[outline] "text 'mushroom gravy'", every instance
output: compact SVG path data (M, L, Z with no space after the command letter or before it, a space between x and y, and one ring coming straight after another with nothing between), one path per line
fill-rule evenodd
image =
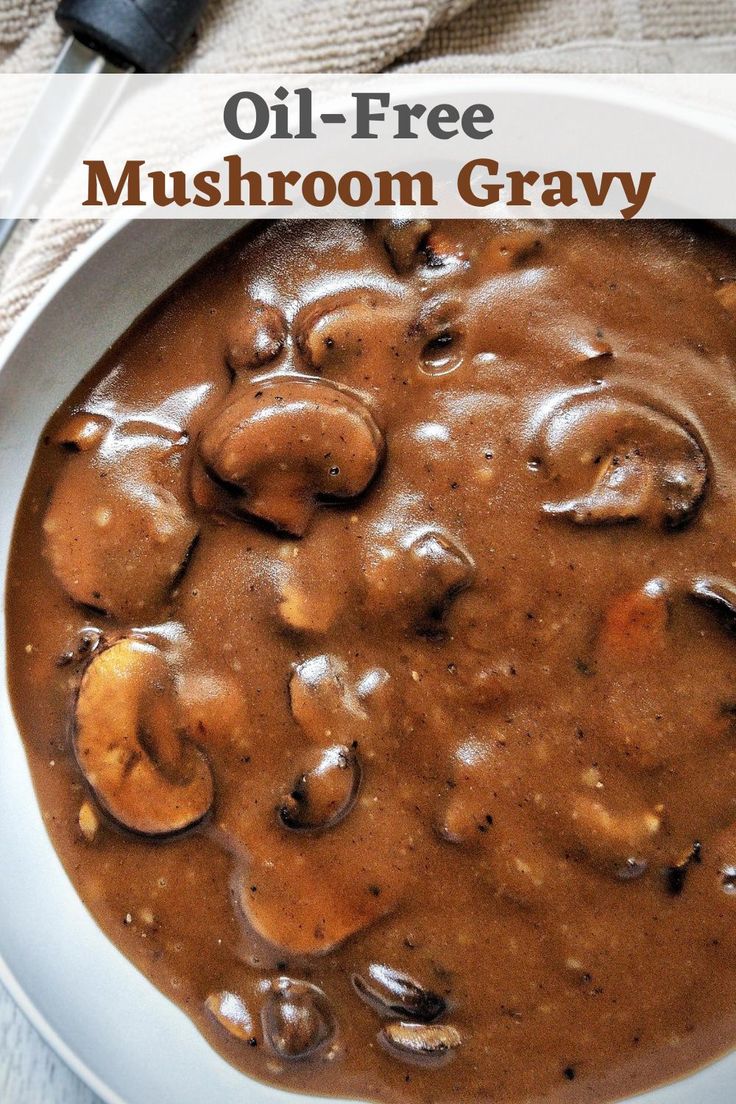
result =
M9 673L13 699L46 823L71 879L98 922L127 956L190 1016L224 1056L251 1075L294 1089L388 1101L601 1102L685 1073L736 1043L736 253L726 237L695 225L587 223L313 223L274 224L235 239L174 288L102 360L47 425L18 513L7 587Z

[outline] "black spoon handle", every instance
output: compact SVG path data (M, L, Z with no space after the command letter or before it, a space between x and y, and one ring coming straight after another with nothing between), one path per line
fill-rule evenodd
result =
M158 72L166 70L194 33L208 0L61 0L56 11L56 20L64 30L117 65L145 72Z

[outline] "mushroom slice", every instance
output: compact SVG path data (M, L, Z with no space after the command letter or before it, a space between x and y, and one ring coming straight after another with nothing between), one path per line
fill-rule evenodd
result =
M205 1007L217 1022L227 1031L230 1036L239 1041L251 1043L255 1038L255 1028L253 1018L249 1009L241 997L237 994L230 991L213 992L205 999Z
M639 402L603 393L595 395L577 395L560 402L545 420L535 446L535 457L556 487L560 487L561 497L544 502L544 512L584 526L640 521L667 529L679 529L694 518L704 498L708 476L708 465L702 447L687 428L668 415Z
M349 866L341 871L333 840L326 832L306 840L291 833L280 850L277 843L268 858L250 863L247 875L237 877L234 899L246 923L246 932L282 951L284 957L309 955L323 956L394 912L404 891L403 870L391 869L379 886L386 865L378 862L375 852L390 844L388 829L379 826L380 844L364 835L365 819L356 826L356 841L342 842L342 853L349 856ZM330 844L320 848L319 843Z
M692 587L692 597L712 610L730 631L736 632L736 588L734 584L719 580L699 579Z
M451 1055L462 1043L462 1038L457 1028L449 1024L428 1024L399 1021L387 1023L379 1033L378 1039L388 1052L401 1059L419 1064L436 1064L448 1059Z
M226 358L228 366L234 374L249 370L255 370L274 360L283 349L286 338L286 321L280 310L275 306L256 300L249 300L239 318L233 322L228 332Z
M264 1036L272 1049L280 1058L290 1060L301 1060L322 1052L335 1036L336 1028L335 1021L325 994L317 987L307 982L286 977L280 977L272 983L261 1013Z
M158 648L139 639L125 638L98 653L91 661L81 681L76 708L74 746L79 765L101 806L122 826L147 836L162 836L177 833L200 822L213 803L213 779L208 763L200 751L183 738L177 721L172 678L166 660Z
M232 492L233 511L251 514L294 536L302 536L309 525L319 499L351 499L365 490L375 475L384 453L384 439L371 413L358 395L338 385L310 377L281 376L243 387L205 429L199 442L200 454L209 472Z
M323 830L337 825L349 812L355 802L360 784L361 773L360 764L355 751L347 746L333 745L320 751L313 766L300 777L290 792L283 797L280 803L278 813L281 822L288 828L296 830Z
M330 655L319 655L305 661L297 666L289 684L289 695L292 714L307 736L315 743L324 745L326 738L344 745L352 745L355 731L360 731L367 721L367 715L356 692L351 685L347 670L341 661Z
M388 966L378 963L372 963L368 968L365 976L354 974L352 980L355 990L363 1000L382 1015L413 1019L425 1023L430 1023L440 1017L446 1009L446 1002L440 995L431 990L426 989L411 977Z
M44 551L56 577L73 600L128 622L145 619L166 599L185 568L199 532L184 488L185 444L166 441L149 425L138 433L122 433L99 449L92 446L84 430L80 430L81 440L59 474L43 523Z
M367 604L372 611L394 615L398 608L408 609L413 619L419 623L441 620L452 600L471 583L475 570L474 562L469 552L455 537L441 530L429 528L410 533L396 543L370 549L368 553L369 559L364 572L367 585Z
M424 219L393 219L391 220L377 220L376 227L383 239L384 245L396 272L403 275L415 268L420 250L432 227L431 221Z
M352 289L319 299L302 310L295 321L296 339L299 350L313 372L320 375L326 372L347 372L354 366L359 367L361 377L375 374L386 367L386 346L405 339L406 309L397 293L397 285L389 290L380 290L369 286ZM377 333L381 333L381 342L374 340Z
M54 433L52 439L54 443L62 446L74 452L86 452L99 446L111 426L110 419L103 415L86 411L77 411Z

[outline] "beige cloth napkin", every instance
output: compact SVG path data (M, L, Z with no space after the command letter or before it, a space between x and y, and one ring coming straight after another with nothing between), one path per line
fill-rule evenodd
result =
M736 0L425 0L212 0L198 38L181 63L186 70L199 72L256 71L321 71L372 72L384 69L417 69L438 71L713 72L736 70ZM65 257L94 230L95 222L43 223L24 227L10 251L0 261L0 337ZM0 72L46 71L50 68L62 41L48 0L0 0Z

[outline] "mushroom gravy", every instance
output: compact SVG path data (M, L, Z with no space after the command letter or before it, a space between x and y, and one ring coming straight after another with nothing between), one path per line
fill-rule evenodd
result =
M226 1058L253 1076L294 1089L390 1101L587 1102L619 1097L687 1072L736 1043L736 255L728 238L696 224L286 222L239 235L176 286L104 357L47 425L18 514L6 592L10 686L46 825L73 882L97 921L126 955L191 1017Z

